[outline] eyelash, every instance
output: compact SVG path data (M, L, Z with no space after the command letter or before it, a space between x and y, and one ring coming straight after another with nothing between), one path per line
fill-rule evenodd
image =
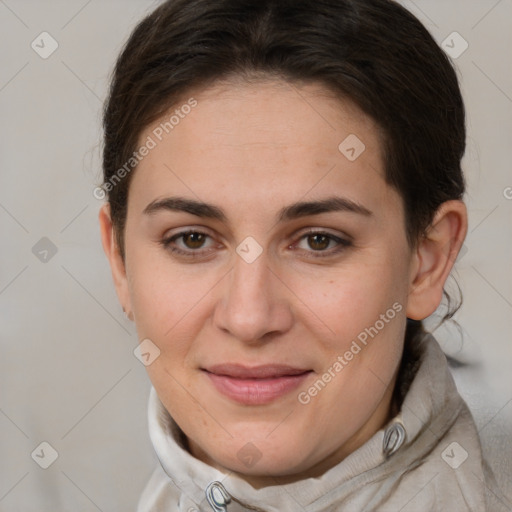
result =
M312 258L325 258L333 256L341 252L352 245L352 241L341 238L324 231L315 231L311 230L304 233L299 237L299 241L304 239L310 236L319 235L327 237L329 241L333 241L338 244L334 250L320 250L316 251L312 250L306 251ZM180 232L162 240L160 243L164 248L174 254L190 258L200 258L205 256L204 251L199 250L191 250L185 251L176 247L172 246L173 242L187 235L194 234L204 235L209 238L212 238L208 234L198 230L189 230Z

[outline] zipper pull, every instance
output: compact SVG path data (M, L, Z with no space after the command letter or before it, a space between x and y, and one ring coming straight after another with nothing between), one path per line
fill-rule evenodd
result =
M214 481L209 484L205 491L206 498L212 509L216 512L227 512L227 504L231 502L231 498L229 494L221 483L217 481Z

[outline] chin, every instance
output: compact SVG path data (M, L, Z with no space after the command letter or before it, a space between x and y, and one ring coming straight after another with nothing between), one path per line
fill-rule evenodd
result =
M309 452L305 450L304 442L298 439L290 439L290 435L283 439L275 439L271 441L263 439L255 439L251 441L245 441L250 436L244 436L244 440L231 441L227 446L217 445L211 447L210 456L217 465L240 474L255 477L273 477L293 475L309 468Z

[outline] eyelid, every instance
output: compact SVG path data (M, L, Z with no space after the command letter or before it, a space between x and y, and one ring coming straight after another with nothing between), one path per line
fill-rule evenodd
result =
M303 228L296 233L293 237L303 238L304 236L317 234L321 234L326 235L335 239L347 242L352 242L353 240L351 236L345 233L339 232L332 232L329 228L313 227L306 227L308 228Z
M211 230L203 226L192 226L186 227L179 227L169 231L170 234L165 234L162 238L164 242L169 241L180 238L182 236L192 233L202 234L207 236L212 239L217 237L211 232Z

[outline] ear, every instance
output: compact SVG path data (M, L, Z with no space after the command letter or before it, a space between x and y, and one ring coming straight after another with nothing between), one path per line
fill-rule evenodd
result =
M421 320L432 314L440 304L443 296L443 288L465 239L467 231L467 210L465 204L459 200L451 200L441 204L437 211L431 224L424 235L418 242L414 252L412 261L408 301L406 311L407 317L416 320Z
M116 241L110 213L110 205L107 203L101 207L99 214L99 221L102 243L104 251L109 261L113 280L119 301L125 312L130 320L134 320L132 312L128 283L126 272L125 263L122 258Z

